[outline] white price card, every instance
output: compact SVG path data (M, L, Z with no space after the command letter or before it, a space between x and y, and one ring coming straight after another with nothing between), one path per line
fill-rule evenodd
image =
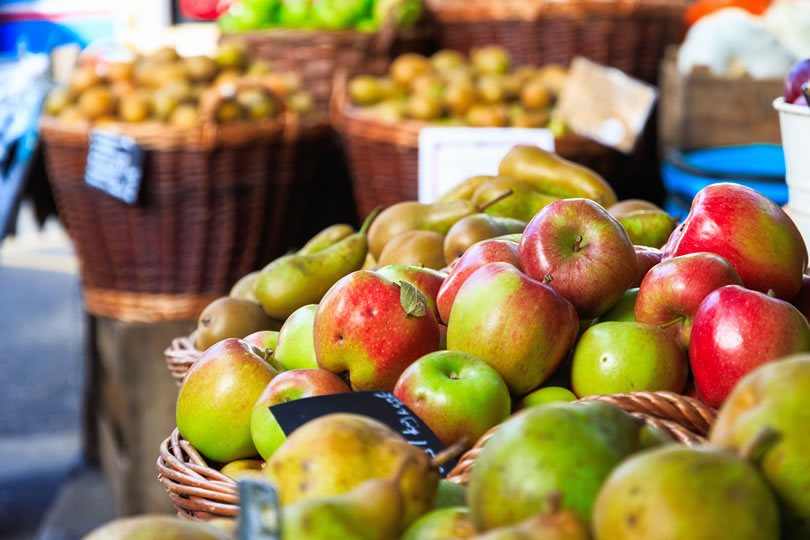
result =
M536 145L548 151L554 151L554 138L551 132L545 129L515 128L431 127L421 129L419 136L419 144L418 197L420 202L427 203L433 202L446 192L470 177L478 175L497 175L498 167L501 160L511 148L517 145Z

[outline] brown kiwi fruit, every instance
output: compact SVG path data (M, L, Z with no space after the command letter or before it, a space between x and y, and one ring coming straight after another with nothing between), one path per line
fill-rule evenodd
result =
M103 116L113 115L116 105L115 99L110 89L104 86L93 86L83 91L79 96L77 104L79 110L84 117L91 120L95 120Z
M198 320L195 346L202 351L225 338L243 338L255 332L263 330L280 330L280 324L266 315L259 304L248 300L226 296L215 300L204 309Z

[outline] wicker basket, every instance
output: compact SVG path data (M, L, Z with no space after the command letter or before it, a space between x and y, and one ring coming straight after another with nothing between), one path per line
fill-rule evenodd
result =
M179 387L182 383L188 371L192 366L202 355L204 351L197 349L195 345L196 337L194 332L189 336L184 336L173 339L169 347L163 352L166 360L168 369Z
M467 53L474 47L489 44L500 44L510 52L517 65L541 65L552 63L568 65L575 56L585 56L601 64L616 67L629 74L649 82L656 81L659 63L667 46L681 41L685 30L684 15L688 2L684 0L515 0L502 1L482 0L425 0L438 26L437 33L442 47Z
M419 131L430 124L414 120L405 120L395 123L389 123L370 117L359 108L349 103L346 87L346 76L342 74L335 78L335 88L331 108L332 124L342 136L348 153L351 170L354 195L359 216L366 216L379 205L388 206L398 202L418 199L418 151ZM555 151L562 156L592 169L609 179L614 176L620 163L627 160L621 153L591 140L575 135L567 135L555 140Z
M189 442L183 439L176 430L162 443L157 463L158 477L165 487L180 516L192 519L232 518L239 513L237 483L208 466L205 461ZM671 435L679 442L686 445L702 445L715 417L715 412L699 402L687 397L668 392L636 392L635 393L584 397L580 402L601 401L617 406ZM474 447L462 456L447 478L457 483L466 484L472 467L481 447L497 429L497 425L483 436Z
M283 220L292 177L288 169L293 162L300 131L296 117L287 112L268 120L217 125L211 119L221 95L213 90L203 98L201 107L202 121L198 128L183 129L161 124L110 124L103 126L133 138L145 151L143 174L138 202L129 205L83 183L90 128L89 124L66 124L56 118L44 117L41 122L47 171L59 212L77 249L87 310L92 314L136 321L195 318L202 308L229 288L240 277L255 268L261 249L282 251L280 245L266 247L268 215L277 222ZM237 85L256 84L244 81Z

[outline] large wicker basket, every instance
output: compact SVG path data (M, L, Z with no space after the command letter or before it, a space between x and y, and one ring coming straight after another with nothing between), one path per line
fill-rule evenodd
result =
M684 0L515 0L502 1L482 0L426 0L438 27L438 36L442 47L467 52L474 47L490 44L498 44L507 48L518 65L541 65L552 63L568 65L575 56L585 56L599 63L615 67L645 81L655 82L659 63L667 46L681 41L685 30L684 15L688 2Z
M158 476L181 517L203 520L234 517L239 514L238 491L236 482L209 466L201 455L176 430L162 444L157 462ZM715 412L696 400L669 392L635 392L626 394L583 397L579 402L602 401L617 406L669 434L677 441L686 445L703 444L715 417ZM447 478L457 483L466 484L471 470L481 447L497 429L497 425L481 438L473 448L462 456Z

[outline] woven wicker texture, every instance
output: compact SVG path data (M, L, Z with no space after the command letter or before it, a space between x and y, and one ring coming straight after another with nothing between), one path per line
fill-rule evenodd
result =
M238 495L236 482L207 466L204 460L188 441L184 440L176 429L161 445L157 465L159 476L181 517L206 520L221 517L229 518L238 514ZM623 409L671 435L679 442L686 445L702 444L715 416L715 412L696 400L669 392L633 392L635 393L598 396L589 396L578 401L603 401ZM466 484L471 470L482 445L497 431L497 425L483 436L474 447L462 456L447 478L456 483Z
M179 387L182 383L186 374L193 364L202 356L203 352L195 347L195 336L193 332L191 336L184 336L173 339L170 345L164 352L165 357L169 371Z
M500 44L510 52L516 65L541 65L552 63L568 65L575 56L584 56L602 64L619 68L629 74L649 82L655 82L659 63L667 46L681 41L685 30L683 17L687 4L685 0L510 0L495 2L488 0L426 0L438 27L440 46L468 53L472 48L490 44Z

